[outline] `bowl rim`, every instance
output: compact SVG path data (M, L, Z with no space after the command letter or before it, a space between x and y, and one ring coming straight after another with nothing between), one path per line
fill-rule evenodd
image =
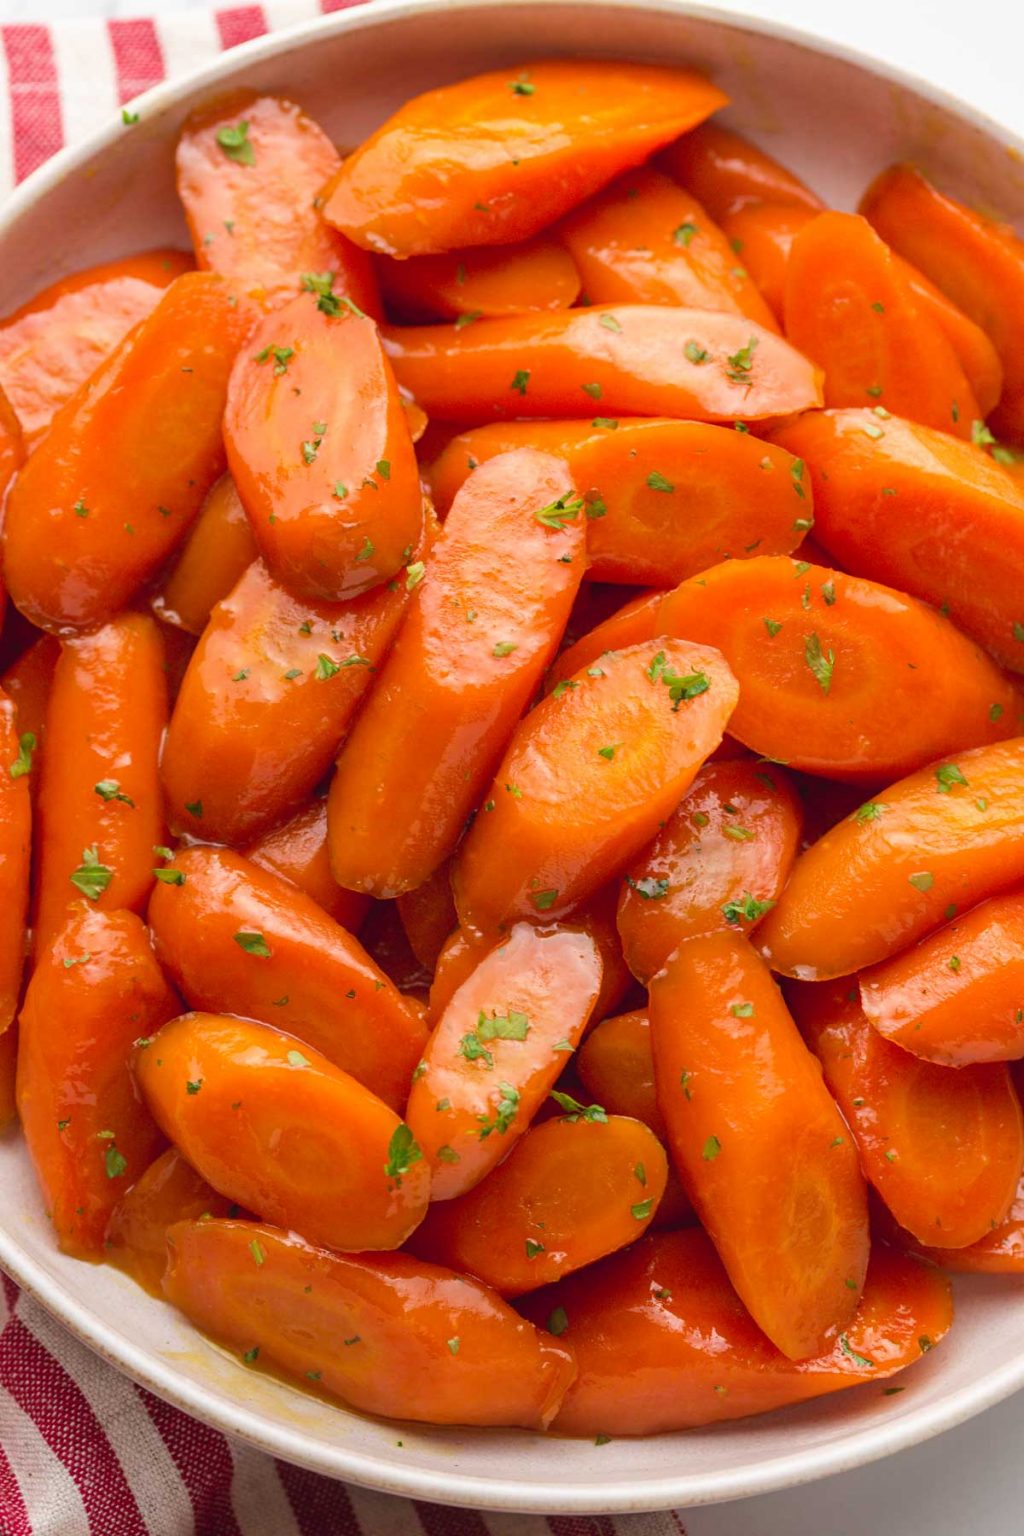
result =
M912 1409L896 1420L857 1425L839 1439L758 1464L711 1472L681 1473L642 1481L572 1481L560 1460L553 1462L551 1483L512 1477L482 1477L445 1466L403 1466L369 1451L351 1451L342 1444L312 1447L302 1430L268 1422L242 1400L228 1406L208 1400L202 1386L179 1376L173 1364L137 1345L101 1319L0 1226L0 1265L20 1287L103 1359L164 1400L251 1447L313 1471L385 1493L460 1507L537 1514L626 1514L716 1503L769 1493L853 1469L907 1449L968 1420L1024 1387L1024 1356L1010 1359L979 1381L957 1389L939 1402ZM212 87L253 64L289 54L321 38L384 26L422 12L454 13L501 5L509 0L348 0L347 8L278 29L222 53L204 65L156 85L132 101L143 129L199 88ZM1024 138L950 91L856 47L734 7L689 0L590 0L605 11L645 11L709 23L783 41L814 54L835 58L937 106L1024 158ZM55 154L14 189L0 209L0 242L4 234L63 180L119 140L127 127L114 115L109 123ZM511 0L520 10L546 7L550 0ZM563 1447L573 1442L553 1439L552 1446Z

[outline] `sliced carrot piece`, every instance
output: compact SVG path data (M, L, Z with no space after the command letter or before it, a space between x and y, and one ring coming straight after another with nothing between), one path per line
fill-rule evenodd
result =
M55 413L108 357L133 327L150 314L173 279L192 269L191 257L175 250L156 250L81 271L50 286L0 324L0 382L9 397L29 444L33 447L47 430Z
M649 1012L644 1008L600 1020L588 1033L573 1061L584 1087L594 1100L616 1115L632 1117L643 1122L662 1142L667 1139L665 1122L658 1104L651 1042Z
M107 1221L121 1196L162 1148L161 1133L137 1097L128 1067L133 1040L153 1033L178 1010L178 1002L155 959L143 922L133 913L97 911L83 904L66 922L40 956L27 989L19 1020L18 1109L30 1153L61 1251L85 1258L101 1258Z
M652 642L659 634L661 591L641 595L626 603L607 619L598 623L560 653L549 671L546 681L546 692L566 691L564 685L573 679L574 675L598 663L604 654Z
M458 926L449 936L438 953L429 987L428 1016L434 1024L443 1014L455 993L476 967L491 946L471 936Z
M574 304L580 292L581 280L571 255L555 239L545 236L511 247L479 247L398 261L383 257L378 260L377 269L390 313L413 322L452 319L465 326L484 316L500 316L535 310L561 310Z
M666 172L696 196L715 220L720 222L729 214L753 201L764 200L797 205L820 210L824 206L819 198L797 177L755 144L734 131L715 122L706 122L690 130L664 151L659 163Z
M975 1062L1015 1060L1024 1056L1024 896L1013 894L990 898L897 956L860 975L860 995L865 1014L884 1038L923 1059L957 1067Z
M266 307L277 307L300 290L304 274L332 274L336 291L375 316L381 311L372 265L366 255L327 224L320 213L320 190L339 168L341 160L329 138L298 106L286 99L240 91L210 102L191 114L183 127L176 154L177 185L200 266L228 277L256 295Z
M263 1225L218 1220L177 1224L169 1234L170 1261L163 1285L166 1294L198 1327L241 1353L244 1359L277 1367L308 1389L311 1379L325 1392L357 1409L380 1416L438 1424L491 1425L542 1429L550 1422L575 1371L571 1350L525 1322L505 1303L478 1282L404 1255L347 1257L310 1246L298 1238Z
M1015 572L1024 555L1024 485L979 449L919 425L864 410L811 413L777 431L777 441L805 460L814 492L815 534L844 566L939 606L964 630L1013 671L1024 671L1024 608Z
M916 1256L955 1274L986 1274L1019 1275L1024 1273L1024 1176L1006 1216L975 1243L959 1248L930 1247L917 1242L912 1235L897 1225L883 1208L882 1215L887 1238Z
M681 585L663 599L658 616L662 630L719 648L740 682L740 698L729 726L731 734L762 755L829 777L884 781L945 755L1005 738L1018 732L1024 712L1024 695L981 650L930 607L878 583L790 558L758 558L726 562Z
M716 651L663 638L604 656L539 703L520 725L494 778L488 798L461 847L453 867L453 890L463 926L488 936L519 917L561 917L627 866L680 801L704 759L718 742L737 699L736 681Z
M627 962L633 974L645 983L660 970L683 938L732 926L746 932L775 904L799 847L802 811L797 792L783 769L744 760L708 763L701 769L678 808L626 876L618 904L618 925Z
M246 857L256 864L281 876L309 896L336 922L351 933L357 933L370 905L370 899L360 893L347 890L336 883L330 870L327 841L327 810L324 798L315 798L288 821L266 834L246 850Z
M432 1199L449 1201L478 1184L522 1136L574 1050L596 1002L601 976L600 954L592 938L582 931L554 927L541 931L518 923L500 946L489 952L455 993L439 1019L416 1070L406 1112L407 1121L433 1172Z
M418 1256L474 1276L508 1297L544 1286L633 1242L647 1230L665 1189L668 1165L663 1147L647 1127L636 1120L607 1115L597 1107L551 1119L528 1130L504 1162L481 1183L458 1199L434 1202L411 1247Z
M38 867L34 921L37 943L44 944L62 925L70 904L85 897L100 910L143 908L153 883L154 846L163 843L164 826L158 764L167 718L163 647L158 625L148 615L128 613L90 634L66 639L54 673L48 708L38 807Z
M809 490L793 477L794 458L746 433L697 422L597 417L594 421L497 423L459 434L448 444L427 474L437 509L444 514L474 465L517 447L529 446L564 457L585 504L588 576L595 581L669 586L724 559L793 551L812 519Z
M811 1356L823 1349L830 1334L850 1322L862 1289L869 1248L866 1191L854 1148L841 1117L766 967L741 935L722 932L686 939L650 987L650 1019L658 1099L676 1169L742 1300L771 1341L793 1360Z
M25 930L28 905L32 815L29 786L35 740L33 733L21 731L15 702L0 690L0 1035L7 1031L17 1013L25 951Z
M46 439L31 456L8 498L3 534L5 574L11 596L25 615L45 629L89 628L104 622L126 605L184 537L207 492L224 468L221 423L229 370L247 323L245 311L218 277L189 272L172 283L155 308L60 410Z
M398 389L374 322L330 295L297 298L265 318L251 334L232 371L224 420L224 436L230 468L257 542L272 572L298 594L329 601L353 598L393 576L410 557L422 527L422 499L415 453Z
M698 201L667 176L646 166L623 175L566 218L558 229L580 273L588 300L598 304L628 303L674 305L745 315L770 331L777 329L774 315L736 257L726 237Z
M446 860L423 884L399 897L396 906L416 959L429 970L434 971L441 950L459 924L450 885L450 866Z
M818 216L818 210L812 205L779 201L748 201L723 217L721 227L730 244L734 260L745 268L778 322L782 323L788 261L793 242L803 227Z
M126 1273L152 1295L162 1296L161 1283L167 1260L167 1230L173 1223L188 1220L238 1216L239 1206L212 1188L185 1160L176 1148L170 1147L160 1154L121 1198L111 1214L104 1241L105 1259Z
M946 1278L881 1245L873 1253L864 1295L846 1330L826 1341L816 1358L795 1362L785 1357L766 1338L735 1293L709 1239L699 1229L669 1234L650 1234L640 1243L523 1302L526 1314L556 1330L575 1350L580 1371L552 1428L568 1435L641 1435L684 1429L745 1417L869 1382L880 1382L917 1361L944 1337L952 1322L952 1296Z
M402 1102L426 1036L422 1025L356 939L328 917L314 901L280 877L227 850L198 847L178 851L154 890L148 911L159 957L192 1007L214 1012L235 1012L294 1034L390 1104Z
M563 460L525 448L497 457L473 473L455 499L412 596L402 627L362 712L344 743L327 800L330 850L334 878L346 886L387 898L421 885L453 851L467 819L481 797L518 720L536 692L562 634L584 569L584 510Z
M0 387L0 498L4 495L11 480L24 461L25 447L23 430L7 394ZM0 582L0 623L6 607L6 591Z
M918 304L887 246L861 216L829 211L807 224L796 236L788 259L784 306L785 336L823 368L825 404L834 407L856 407L874 401L903 417L968 439L981 411L948 338Z
M982 417L989 415L998 403L1003 387L1003 370L998 353L988 335L923 274L893 250L892 254L897 269L905 277L917 305L942 331L951 345L968 380Z
M37 800L41 775L41 757L46 731L46 722L54 675L61 652L61 644L54 636L43 635L28 646L0 677L0 691L14 704L19 745L22 737L30 735L35 739L32 744L26 743L26 753L31 753L32 770L27 775L31 800L34 806Z
M462 247L513 243L533 236L623 170L642 162L655 150L703 119L727 100L717 88L692 71L611 61L554 59L477 75L406 101L343 165L325 194L324 217L362 247L399 257L449 251Z
M783 339L742 316L685 308L621 304L481 320L469 326L386 327L385 346L400 383L407 387L430 418L476 424L511 417L575 417L587 401L605 415L670 416L706 421L763 420L805 410L822 403L819 370Z
M209 491L199 515L178 558L153 601L154 610L164 623L178 627L196 636L202 635L214 607L226 597L258 555L257 547L243 506L231 477L225 474Z
M861 210L888 243L929 278L968 316L990 336L1004 369L1004 395L991 420L992 430L1017 442L1024 439L1024 244L1010 227L989 220L939 191L910 165L894 165L871 185L861 202Z
M975 1243L1005 1218L1015 1195L1024 1162L1024 1138L1021 1110L1007 1067L998 1063L967 1066L956 1072L917 1058L881 1037L863 1014L856 985L836 982L818 986L790 984L786 993L805 1038L820 1059L826 1080L851 1130L865 1174L897 1221L923 1242L955 1248Z

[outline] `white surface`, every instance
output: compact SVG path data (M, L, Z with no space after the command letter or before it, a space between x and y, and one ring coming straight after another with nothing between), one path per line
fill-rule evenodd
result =
M19 1150L0 1148L0 1258L133 1371L185 1405L292 1458L394 1489L508 1507L627 1509L677 1499L720 1497L879 1455L978 1408L1024 1376L1024 1286L970 1286L953 1339L908 1378L904 1395L883 1401L874 1387L791 1414L703 1434L597 1447L511 1435L442 1435L388 1428L344 1416L259 1379L188 1333L167 1310L141 1296L116 1274L77 1266L54 1253ZM707 26L678 23L643 37L633 18L623 17L609 48L675 48L710 66L738 99L733 116L843 201L894 153L917 152L1019 218L1024 212L1024 176L1008 157L971 131L955 132L938 108L917 109L888 84L852 77L847 66L795 55L787 46L750 39L739 49ZM811 1488L686 1517L691 1536L909 1536L959 1536L967 1528L1014 1536L1021 1526L1023 1398L968 1427L890 1462ZM598 44L598 5L570 9L550 0L524 24L506 3L486 27L442 21L398 56L378 40L360 42L373 11L334 18L330 32L351 34L342 49L321 41L305 58L273 62L274 43L251 54L245 77L257 84L288 84L345 141L387 102L438 74L478 68L493 47L504 57L545 46L545 31L570 47L585 16L587 45ZM114 135L112 148L90 170L55 186L42 206L31 208L31 194L15 200L21 223L6 236L0 298L3 307L48 274L42 264L55 251L71 266L131 245L128 220L140 209L154 240L171 231L177 218L169 194L166 146L182 113L166 88L144 109L141 129ZM865 28L863 3L855 16L837 11L828 23L834 34L891 58L896 37L890 17ZM1004 24L997 42L973 12L966 41L986 50L986 75L996 55L1006 58L1004 118L1024 115L1010 95L1015 52ZM943 62L925 50L904 60L950 88L963 87L970 53L949 34ZM989 113L998 111L999 94L976 85L975 98ZM52 236L70 226L80 231L72 249ZM935 50L935 6L921 43ZM459 37L459 60L450 57L451 35Z

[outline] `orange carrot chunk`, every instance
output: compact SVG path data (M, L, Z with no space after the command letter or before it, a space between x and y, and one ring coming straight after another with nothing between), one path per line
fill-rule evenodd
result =
M913 1236L890 1220L885 1226L887 1238L911 1253L955 1274L986 1274L1019 1275L1024 1273L1024 1177L1023 1177L1007 1215L976 1242L965 1247L952 1249L925 1245L916 1241Z
M481 317L508 315L535 310L561 310L574 304L581 290L580 276L569 252L550 237L544 236L513 246L479 247L398 261L381 257L376 265L391 316L414 322L451 319L462 325L472 324Z
M245 850L245 856L261 867L283 877L310 897L336 922L351 933L357 933L371 905L370 898L339 886L330 871L327 841L327 807L324 798L316 798L290 819L266 834Z
M398 898L397 907L402 924L414 953L421 964L432 972L442 949L459 924L450 885L450 865L447 860L421 885Z
M0 1036L10 1028L18 1008L25 951L25 930L28 904L32 814L29 784L36 738L32 732L21 730L15 702L0 691Z
M665 171L697 197L719 223L729 214L754 201L764 200L821 210L823 203L802 181L763 150L736 132L715 122L706 122L686 133L664 151L659 162Z
M196 636L201 636L216 605L225 599L257 556L258 552L245 511L231 477L224 475L210 490L198 517L178 558L153 601L154 610L163 622L180 628Z
M176 1148L170 1147L157 1157L119 1201L110 1216L104 1243L106 1260L125 1272L152 1295L160 1296L162 1279L167 1263L167 1229L178 1221L234 1216L239 1213L239 1206L212 1188L185 1160Z

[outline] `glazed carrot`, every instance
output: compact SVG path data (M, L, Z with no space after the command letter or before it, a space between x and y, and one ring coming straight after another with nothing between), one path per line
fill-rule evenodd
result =
M17 1089L19 1117L60 1249L77 1257L100 1258L107 1221L118 1200L161 1149L161 1135L136 1094L128 1065L134 1039L154 1032L179 1009L177 999L162 975L141 920L133 913L97 911L83 902L41 954L28 986L20 1015Z
M428 1017L435 1024L443 1014L457 991L494 945L469 934L458 926L449 936L438 953L429 984Z
M486 936L521 917L561 917L627 866L683 797L699 767L718 742L738 696L734 677L716 651L665 638L606 655L547 696L521 723L497 771L484 806L462 844L453 868L453 890L463 926Z
M791 1359L807 1358L823 1349L830 1334L849 1324L862 1289L869 1248L866 1193L855 1150L842 1119L763 962L740 934L721 932L686 939L650 987L650 1014L657 1092L674 1163L741 1299L772 1342Z
M728 240L697 200L671 179L647 166L626 173L568 216L558 229L580 273L588 300L600 304L625 303L673 305L745 315L770 331L776 330L776 319L731 249Z
M663 170L691 192L708 210L712 218L720 222L729 214L753 201L770 201L820 209L825 205L801 180L757 146L737 133L714 122L706 122L686 133L665 150L659 162Z
M5 1133L14 1125L17 1117L16 1090L16 1077L18 1042L18 1030L16 1024L0 1034L0 1134Z
M28 618L47 629L86 628L102 623L123 607L183 539L208 490L223 468L221 425L229 368L247 323L244 311L219 278L187 273L174 282L157 305L59 411L45 442L31 455L8 500L3 534L5 573L11 596Z
M990 898L897 956L860 975L860 997L866 1016L884 1038L923 1059L957 1067L975 1062L1012 1060L1024 1057L1024 990L1024 896L1012 894Z
M13 476L23 463L25 455L25 446L23 430L7 394L0 386L0 498L4 495ZM6 593L0 585L0 622L6 605Z
M333 1248L351 1251L397 1249L422 1219L429 1197L430 1171L407 1127L384 1101L302 1040L261 1023L207 1013L190 1013L173 1020L155 1039L138 1045L132 1066L145 1101L159 1125L188 1161L215 1189L266 1219Z
M196 636L202 635L214 607L226 598L258 554L247 517L231 477L225 474L210 490L180 554L153 601L154 610L164 623L183 629Z
M455 436L428 471L427 479L438 510L443 514L470 472L469 466L520 446L528 446L562 456L585 503L588 575L592 580L669 586L726 558L791 552L813 518L807 486L793 478L795 458L731 428L693 422L596 417L593 421L495 423Z
M170 1147L160 1154L121 1198L111 1214L106 1231L104 1246L106 1260L125 1272L152 1295L159 1296L167 1258L167 1230L173 1223L188 1220L238 1216L240 1207L211 1187L185 1160L176 1148Z
M398 390L374 322L331 295L299 297L265 318L250 335L232 370L224 422L228 462L259 547L272 572L297 594L328 601L353 598L395 575L410 556L422 527L422 500L415 454Z
M7 393L30 446L34 446L47 430L55 413L106 359L131 329L156 307L163 289L193 265L190 256L174 250L157 250L80 271L48 287L0 324L0 383Z
M783 557L728 561L681 585L665 597L658 612L661 630L719 648L740 683L740 698L729 725L730 733L762 755L829 777L884 781L948 754L1006 738L1021 730L1024 696L985 653L930 607L878 583Z
M555 59L483 74L426 93L405 103L344 164L325 193L324 216L360 246L403 258L481 245L509 244L530 238L610 180L709 115L727 100L717 88L691 71L608 61Z
M1004 395L990 422L993 431L1014 441L1024 440L1024 255L1024 245L1009 226L991 221L937 190L910 165L896 165L876 179L862 200L861 210L888 243L929 278L969 317L990 336L1004 369Z
M385 348L398 377L431 418L476 424L513 417L575 417L586 404L608 417L623 415L684 417L704 421L762 420L808 409L822 403L819 370L779 336L743 316L677 307L620 304L482 320L462 329L452 326L386 327Z
M397 910L413 951L420 963L432 972L436 965L440 952L459 924L450 885L450 867L446 860L422 885L398 897Z
M7 1031L17 1012L24 958L26 917L28 905L32 815L29 786L35 740L32 733L21 730L14 701L0 690L0 1035Z
M600 987L601 963L596 944L585 932L554 927L540 931L518 923L500 946L488 953L456 992L437 1023L416 1070L406 1112L407 1122L433 1172L432 1199L449 1201L473 1188L503 1159L525 1131L557 1079L589 1019Z
M570 254L556 240L543 236L513 247L480 247L397 261L382 257L376 265L389 313L405 320L417 322L451 319L467 325L484 316L500 316L535 310L561 310L575 303L581 289L580 276Z
M777 201L748 201L722 218L721 228L731 247L734 260L746 270L777 320L782 323L787 265L793 242L805 225L817 217L817 211L812 205Z
M479 802L522 713L535 694L564 629L584 568L585 511L563 460L527 447L496 458L472 473L454 501L413 593L399 635L341 752L327 800L331 866L338 883L382 897L394 896L422 884L453 851L469 815Z
M955 1274L1024 1274L1024 1177L1023 1177L1007 1215L976 1242L961 1248L928 1247L916 1241L912 1235L897 1225L883 1208L881 1214L887 1238L913 1254Z
M18 735L31 734L35 737L33 768L41 767L41 753L45 736L49 700L55 671L61 652L61 644L54 636L44 635L32 642L0 677L0 689L15 705ZM29 778L30 791L35 800L40 776L38 772Z
M162 642L157 624L147 615L128 613L92 633L65 640L53 677L46 722L47 751L43 758L38 804L38 867L34 921L38 943L45 943L63 924L69 905L85 897L102 910L143 908L153 882L154 845L162 843L164 824L157 763L168 716Z
M915 303L942 331L951 345L968 380L982 416L988 416L998 403L1003 388L1003 370L999 355L985 331L956 306L946 294L918 270L893 250L892 254L897 270L903 274L911 290Z
M776 902L799 846L802 812L797 792L783 768L744 760L708 763L701 769L679 807L627 874L618 903L618 925L627 962L634 975L644 983L659 971L683 938L730 927L746 932Z
M213 1012L236 1012L293 1034L390 1104L401 1103L426 1036L423 1028L356 939L328 917L312 899L280 877L227 850L200 847L180 850L166 867L150 901L149 915L158 955L191 1006Z
M956 624L1013 671L1024 671L1024 607L1015 573L1018 560L1024 559L1024 486L979 449L917 424L852 410L809 414L777 431L777 441L805 460L813 488L816 535L840 562L872 580L884 582L944 609Z
M165 1294L199 1327L250 1360L275 1366L307 1388L311 1379L326 1393L370 1414L437 1424L501 1425L540 1429L548 1425L575 1371L571 1349L521 1319L510 1307L478 1282L404 1255L347 1257L310 1246L299 1238L260 1224L217 1221L176 1224L169 1235L170 1261L164 1283Z
M863 1298L844 1332L827 1340L816 1357L794 1363L768 1341L735 1293L708 1237L700 1230L651 1235L633 1247L523 1302L527 1315L558 1329L577 1354L579 1372L552 1427L566 1435L639 1435L691 1428L744 1417L869 1382L880 1382L917 1361L944 1337L952 1321L952 1299L946 1278L880 1245L873 1253Z
M177 189L188 222L199 267L223 274L259 299L265 308L279 307L300 290L304 274L332 273L336 291L376 317L381 311L372 265L364 253L325 223L319 210L321 188L339 170L340 158L329 138L297 105L287 99L238 90L204 105L190 116L183 127L176 154Z
M310 897L336 922L351 933L357 933L370 905L369 898L339 886L331 874L328 855L326 800L316 797L288 821L263 836L245 851L246 857L261 867L283 877Z
M658 1105L648 1011L644 1008L603 1019L590 1030L574 1058L574 1064L584 1086L593 1099L615 1115L632 1117L643 1122L662 1141L666 1140L665 1122Z
M236 843L250 840L304 804L329 768L348 723L398 625L407 597L405 581L393 592L384 588L346 605L314 603L294 596L257 561L213 612L184 679L171 722L161 767L171 825L205 838Z
M599 662L604 654L652 642L659 634L660 605L663 594L657 591L640 595L626 603L607 619L595 625L559 655L549 671L546 681L546 691L551 692L572 679L575 674Z
M516 1296L551 1282L633 1242L646 1231L665 1190L668 1163L662 1145L641 1122L588 1109L537 1124L524 1135L505 1161L475 1188L458 1199L435 1202L412 1242L412 1251L420 1257L475 1276L505 1296Z
M803 1034L820 1060L827 1083L854 1137L863 1171L897 1221L922 1242L956 1249L976 1242L1004 1219L1015 1196L1024 1161L1021 1109L1007 1068L1001 1062L969 1066L956 1071L921 1060L881 1037L863 1014L856 986L834 981L825 985L789 984L786 992Z

